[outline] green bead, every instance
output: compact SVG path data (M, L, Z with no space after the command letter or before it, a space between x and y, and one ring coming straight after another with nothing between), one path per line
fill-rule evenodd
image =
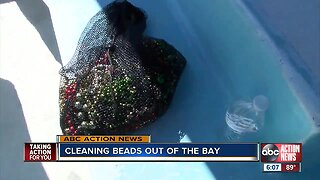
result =
M164 77L161 75L160 74L157 78L158 83L163 84L165 81Z

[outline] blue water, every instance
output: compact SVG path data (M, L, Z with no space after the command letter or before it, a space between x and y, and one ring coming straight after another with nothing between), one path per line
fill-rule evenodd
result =
M312 123L283 77L280 67L279 58L267 43L261 40L257 27L253 25L244 11L232 0L203 0L199 1L191 0L182 0L178 1L166 0L143 1L139 0L132 0L131 2L145 10L148 15L148 26L146 34L166 40L177 48L186 58L188 63L179 83L174 99L168 112L160 119L148 127L136 133L139 134L152 134L152 142L178 142L182 141L203 142L224 142L225 118L225 114L228 106L235 101L244 98L251 98L259 94L267 96L270 102L270 107L266 113L264 128L258 133L244 138L243 141L250 142L300 142L308 136L312 129ZM117 179L251 179L281 178L280 174L263 174L261 163L211 163L116 163L121 173ZM71 29L76 31L74 37L59 35L61 39L73 41L73 48L78 38L77 34L81 32L88 20L100 7L92 1L86 1L85 5L76 4L86 10L75 20L80 22L78 28ZM95 163L91 167L93 177L102 178L107 176L110 163ZM62 58L71 57L73 50L60 43ZM112 2L99 0L99 6ZM299 177L308 175L305 172L294 176Z

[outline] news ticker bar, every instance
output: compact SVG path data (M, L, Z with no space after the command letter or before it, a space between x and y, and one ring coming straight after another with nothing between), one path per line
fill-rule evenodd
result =
M31 162L54 161L224 161L247 162L259 162L259 144L227 144L181 143L170 144L168 143L94 143L25 143L25 161Z
M263 172L301 172L301 163L264 163L263 166Z

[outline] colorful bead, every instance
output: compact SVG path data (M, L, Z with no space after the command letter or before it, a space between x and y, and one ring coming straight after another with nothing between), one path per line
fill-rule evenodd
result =
M81 112L80 111L77 115L79 119L83 119L84 117L83 113Z
M157 102L161 108L166 107L170 101L168 99L174 91L177 76L175 75L176 71L168 69L163 72L158 72L144 67L133 59L132 62L121 62L119 67L119 59L114 59L112 55L105 52L98 58L92 61L87 74L78 78L69 80L65 79L61 88L62 99L59 101L62 113L66 114L64 122L64 132L71 135L80 134L95 134L95 129L104 130L108 133L123 132L132 130L136 130L155 120L158 116L158 110L152 106ZM143 42L146 47L150 48L150 52L154 52L156 58L152 59L159 62L162 65L167 65L179 67L184 65L177 62L177 54L165 54L168 50L166 45L162 41L149 39ZM127 66L134 67L132 71L143 69L143 73L137 75L127 70Z
M87 111L88 109L88 105L86 104L84 104L82 108L83 108L83 110Z
M76 108L79 109L81 108L81 106L80 102L76 102L75 105Z

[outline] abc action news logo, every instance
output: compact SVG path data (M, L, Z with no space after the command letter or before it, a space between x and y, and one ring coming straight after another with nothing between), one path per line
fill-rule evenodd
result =
M264 162L301 162L302 158L302 144L300 143L294 143L290 144L261 144L261 161Z

